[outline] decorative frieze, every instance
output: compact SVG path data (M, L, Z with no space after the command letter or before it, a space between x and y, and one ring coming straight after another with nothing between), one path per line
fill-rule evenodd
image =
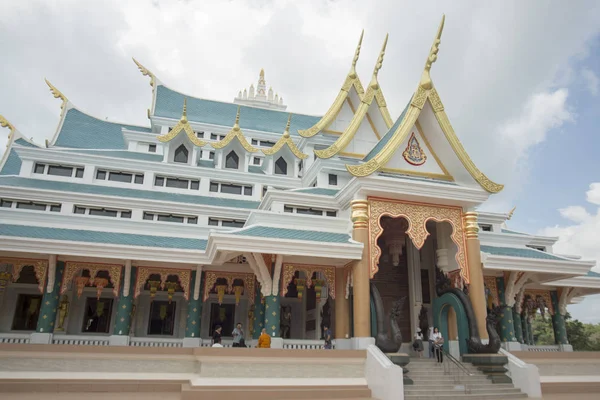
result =
M488 300L488 296L492 296L492 302L494 306L498 306L500 305L500 301L499 297L497 284L496 277L492 276L484 276L484 285L487 290L486 293L486 303Z
M84 270L89 270L89 278L86 280L82 279L77 281L78 295L80 295L84 285L100 287L109 283L99 279L95 280L100 271L106 271L113 286L113 293L115 297L119 297L119 291L121 280L122 266L120 265L93 263L75 262L67 262L65 267L60 290L61 295L65 293L78 274Z
M189 301L190 292L191 274L191 270L184 270L165 268L137 267L137 275L135 287L134 298L137 298L141 293L148 279L153 275L160 275L160 284L157 284L157 290L160 286L161 290L165 289L167 282L168 276L176 276L183 291L184 298Z
M40 293L43 293L44 288L48 271L48 260L32 259L10 258L0 258L0 264L8 264L12 265L12 282L18 282L22 269L27 266L32 266L37 280Z
M281 294L284 298L287 293L287 288L294 278L295 272L304 272L306 276L306 287L311 288L315 282L312 279L312 275L316 272L321 272L325 277L330 297L335 300L335 280L336 268L333 266L318 266L299 264L284 264L282 277Z
M236 279L242 280L244 284L243 294L246 294L250 305L253 305L255 300L255 275L252 273L213 271L206 271L205 273L203 302L209 298L210 292L215 286L218 279L225 279L228 285L222 285L223 287L219 289L222 293L218 295L222 296L226 293L232 294L232 293L236 295L236 305L243 292L234 288L233 284Z

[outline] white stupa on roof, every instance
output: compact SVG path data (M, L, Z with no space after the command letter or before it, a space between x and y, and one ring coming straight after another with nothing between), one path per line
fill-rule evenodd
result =
M252 83L249 90L245 89L242 91L240 90L238 94L234 99L234 103L244 105L268 109L280 110L281 111L285 110L287 106L283 104L283 98L276 93L274 94L272 87L267 90L263 69L261 69L257 86L256 89Z

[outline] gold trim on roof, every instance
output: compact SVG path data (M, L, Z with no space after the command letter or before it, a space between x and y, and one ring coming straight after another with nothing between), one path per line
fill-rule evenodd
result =
M155 75L146 68L134 58L132 56L132 59L139 69L143 76L147 76L150 77L150 86L154 87L156 83L156 79Z
M260 150L267 156L273 155L280 151L286 144L290 150L297 158L301 159L305 159L309 156L298 149L298 148L292 140L289 131L290 126L291 122L291 114L289 114L287 124L284 133L274 146L268 149L264 149Z
M5 118L1 115L0 116L0 127L8 128L9 130L8 139L6 147L8 147L10 144L14 134L16 132L16 128Z
M65 107L68 102L68 100L65 95L61 92L54 86L45 78L46 83L49 87L51 92L54 97L54 98L61 99L62 101L61 107L61 111L64 111Z
M375 96L376 92L380 91L380 87L377 79L378 73L382 65L388 38L387 34L385 40L375 65L371 81L366 92L362 98L361 103L355 113L349 125L341 136L328 148L320 150L315 150L314 153L320 158L330 158L342 151L349 145L358 130L370 107Z
M189 140L196 146L201 147L207 144L207 142L199 139L191 127L187 118L187 101L188 100L184 99L183 109L181 118L179 122L167 134L156 136L159 141L164 143L172 140L179 135L180 132L185 132Z
M351 88L354 87L360 98L364 94L364 89L356 72L356 66L360 53L364 31L363 29L360 37L359 42L356 48L350 71L347 75L341 89L333 103L324 115L315 125L308 129L298 131L299 135L307 138L315 136L316 134L325 129L333 122L341 110L344 102L348 96Z
M445 112L443 104L430 78L429 72L432 64L436 61L445 17L443 17L426 63L425 69L416 92L403 119L391 138L375 157L362 165L346 165L347 170L353 175L359 177L367 176L378 170L383 170L387 163L395 153L399 146L404 142L418 118L426 102L429 102L440 127L453 150L464 166L474 179L489 193L499 193L505 186L492 181L477 168L465 150L453 129Z
M253 146L248 142L240 128L239 124L240 114L240 106L238 106L235 123L233 127L230 131L222 140L215 143L210 143L211 146L216 149L221 149L225 147L236 137L244 149L248 152L252 153L260 151L259 149Z

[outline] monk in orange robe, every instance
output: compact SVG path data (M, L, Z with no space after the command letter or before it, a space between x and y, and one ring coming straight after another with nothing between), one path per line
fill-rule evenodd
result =
M263 328L259 337L257 347L260 348L270 348L271 344L271 337L266 333L266 329L264 328Z

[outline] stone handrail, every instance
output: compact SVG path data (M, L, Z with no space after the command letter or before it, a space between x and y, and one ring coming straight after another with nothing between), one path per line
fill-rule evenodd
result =
M404 400L404 394L403 372L401 367L392 363L390 359L374 345L372 344L367 347L367 357L365 371L366 378L368 386L372 393L372 396L380 400Z
M506 356L508 359L508 366L507 364L508 374L512 380L514 385L531 398L541 398L542 396L540 376L538 367L532 364L528 364L509 352L503 349L500 349L499 353Z
M26 333L2 333L0 337L0 343L24 344L26 344L30 343L30 334Z
M77 335L57 335L52 338L52 344L65 345L79 345L102 346L109 346L109 338L106 336L99 336Z
M182 347L183 343L182 339L173 339L153 338L149 338L131 337L129 342L129 346L138 347Z
M527 347L527 351L538 352L557 352L561 351L559 345L536 345L534 346L529 346Z

